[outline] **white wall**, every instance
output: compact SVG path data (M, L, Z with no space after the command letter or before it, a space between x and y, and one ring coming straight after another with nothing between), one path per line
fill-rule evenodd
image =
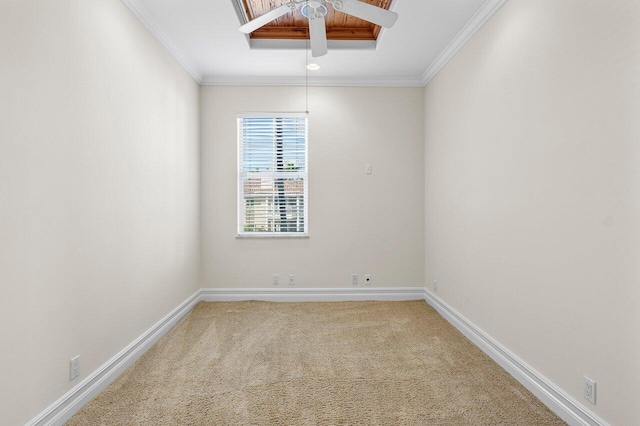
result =
M198 289L199 221L201 221L202 287L271 287L271 274L296 274L297 287L349 286L351 273L373 274L373 286L420 286L437 278L440 297L612 424L639 424L640 360L640 184L639 141L640 133L640 4L634 1L522 0L509 2L426 88L310 88L310 239L236 240L236 113L248 111L303 111L304 87L198 87L118 0L45 2L34 0L6 0L0 4L0 342L0 361L5 368L0 385L0 420L12 426L29 420ZM592 407L580 397L582 374L598 381L598 404ZM81 354L82 376L75 382L68 381L68 359ZM202 188L202 217L198 209L199 184ZM373 164L374 174L364 175L366 163Z
M614 425L640 424L640 183L640 2L633 0L515 0L508 3L428 85L425 91L426 245L426 281L438 280L438 296L597 414ZM597 380L597 405L593 406L582 397L582 375Z
M201 92L202 172L202 287L270 287L273 273L281 274L281 287L287 288L287 274L296 274L296 287L320 287L351 286L351 273L359 274L362 287L365 274L372 274L374 286L422 286L424 281L424 245L423 90L419 88L375 88L313 87L309 89L309 239L236 239L237 221L237 152L236 113L241 112L268 111L305 111L305 87L203 87ZM373 174L365 175L366 163L373 164Z
M136 338L196 291L198 268L199 88L119 0L83 1L3 0L0 4L0 325L2 377L0 381L0 423L6 425L24 424ZM69 359L80 354L82 376L69 382Z

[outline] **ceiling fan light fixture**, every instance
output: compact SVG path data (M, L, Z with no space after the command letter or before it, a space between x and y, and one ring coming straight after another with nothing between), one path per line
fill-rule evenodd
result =
M309 2L301 7L301 12L303 16L311 20L312 19L319 18L323 17L327 15L328 11L327 7L323 4L319 2Z
M319 70L321 68L319 64L313 63L308 63L306 67L307 69L312 71Z

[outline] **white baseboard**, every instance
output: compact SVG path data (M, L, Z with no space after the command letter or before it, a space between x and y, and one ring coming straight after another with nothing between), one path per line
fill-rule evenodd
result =
M208 288L202 289L201 300L210 302L223 301L244 301L251 300L281 302L308 302L331 301L353 301L376 300L388 301L399 300L424 300L424 287L355 287L337 288L276 288L228 289Z
M200 301L200 291L198 291L139 337L111 359L99 368L33 419L25 426L61 426L132 364L147 350L169 330Z
M270 289L201 289L153 326L120 352L25 425L26 426L61 426L87 403L105 388L158 340L165 334L200 301L234 301L251 300L274 301L335 301L358 300L424 300L424 288L418 287L379 288L368 287L366 288L284 288Z
M530 391L550 409L571 426L608 426L608 424L522 360L488 335L478 327L443 301L430 291L425 288L425 301L485 353Z
M115 356L29 422L25 426L61 426L132 364L148 349L167 332L200 301L240 301L251 300L288 302L390 300L424 300L484 352L529 390L561 418L571 425L580 426L609 426L608 424L558 387L428 290L422 287L349 287L345 288L275 288L233 289L206 288L198 291Z

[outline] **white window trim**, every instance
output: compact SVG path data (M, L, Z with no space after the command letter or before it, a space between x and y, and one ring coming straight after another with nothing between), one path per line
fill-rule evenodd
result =
M309 166L308 159L309 146L308 127L308 114L305 112L245 112L237 114L237 122L236 126L237 138L237 168L236 172L237 188L237 239L258 239L271 238L279 239L286 238L301 239L309 238L309 217L308 208L309 204L308 187ZM295 118L304 117L307 121L305 128L305 157L306 179L304 179L304 232L248 232L244 231L243 226L244 197L244 188L243 181L240 176L242 168L242 140L240 128L240 119L245 118L281 118L279 117Z

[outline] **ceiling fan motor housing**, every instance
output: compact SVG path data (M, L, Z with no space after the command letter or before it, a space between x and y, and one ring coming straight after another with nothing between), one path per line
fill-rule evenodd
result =
M307 18L311 20L313 19L320 18L324 17L329 12L323 1L313 0L302 6L301 13Z
M311 43L312 57L324 56L327 52L327 43L325 17L328 12L327 4L331 5L336 10L383 27L389 28L393 26L399 16L395 13L360 0L292 0L287 3L281 5L241 26L240 31L248 34L290 12L299 7L303 16L309 20L309 36Z

